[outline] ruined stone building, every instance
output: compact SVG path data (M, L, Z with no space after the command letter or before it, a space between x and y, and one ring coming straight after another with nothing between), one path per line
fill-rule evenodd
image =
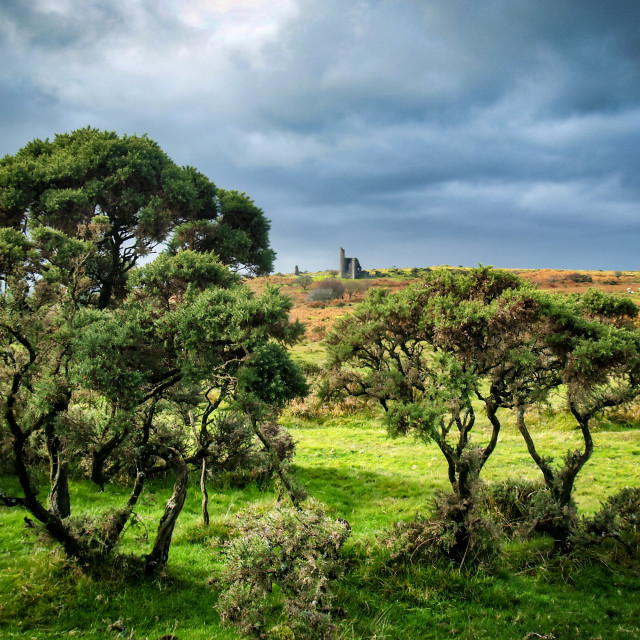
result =
M345 257L345 251L341 246L340 250L339 277L353 279L364 277L369 273L362 269L357 258Z

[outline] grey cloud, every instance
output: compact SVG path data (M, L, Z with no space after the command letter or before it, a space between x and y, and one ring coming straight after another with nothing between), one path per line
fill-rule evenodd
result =
M0 6L0 54L7 63L0 71L3 153L13 153L28 140L89 124L123 133L149 133L178 163L195 165L220 185L247 191L272 219L272 242L279 255L278 268L285 271L306 260L306 268L331 267L340 243L370 268L384 255L386 266L423 266L430 263L493 263L504 266L580 266L635 268L640 190L636 167L640 166L640 5L637 1L507 0L375 0L354 2L294 0L245 6L247 24L228 22L224 14L213 12L200 22L177 15L180 8L203 12L198 3L104 0L60 0L57 12L37 9L45 3L8 0ZM246 34L271 15L267 10L283 12L270 30Z

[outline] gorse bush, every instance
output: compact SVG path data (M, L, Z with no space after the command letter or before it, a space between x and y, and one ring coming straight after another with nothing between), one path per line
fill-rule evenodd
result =
M332 584L341 573L340 549L351 531L347 523L328 517L319 503L309 500L298 509L279 505L266 513L252 508L237 516L236 535L227 545L225 551L228 561L223 572L222 582L226 587L219 599L217 607L224 623L233 625L240 632L260 638L324 639L332 636L334 629L332 618Z
M496 525L480 510L480 501L476 494L465 499L454 493L439 492L434 499L432 514L427 518L420 516L413 521L395 524L386 542L392 553L391 558L392 562L419 563L434 563L444 559L460 565L475 565L492 561L500 548L500 541Z
M518 529L524 525L531 519L532 501L538 493L545 490L544 485L538 481L521 481L510 479L493 485L485 485L483 492L483 499L487 512L503 531L509 535L518 533Z
M327 302L332 300L337 297L333 290L326 288L321 288L312 290L306 297L307 302Z
M345 287L341 280L334 278L327 278L327 279L314 283L311 293L312 294L316 291L330 291L332 295L331 299L342 298L345 292ZM324 295L329 295L325 293Z
M565 275L565 279L569 280L576 283L593 282L593 277L587 274L583 274L576 272Z
M262 436L268 441L270 450L267 450L257 437L254 429L245 417L233 411L221 415L211 431L209 449L212 453L208 468L209 472L217 479L231 486L242 487L253 481L263 482L271 478L275 470L272 452L276 455L281 464L286 464L293 458L295 443L290 433L274 421L267 421L261 427Z
M630 488L628 487L611 496L602 504L602 508L591 517L584 520L584 528L586 533L600 539L611 537L622 540L623 538L635 539L636 545L640 540L640 487Z

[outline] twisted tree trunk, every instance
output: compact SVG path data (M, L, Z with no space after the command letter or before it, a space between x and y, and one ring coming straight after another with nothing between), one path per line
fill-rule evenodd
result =
M176 478L172 495L166 505L164 513L160 521L156 538L151 553L146 556L145 573L149 575L157 573L165 566L168 560L173 531L179 515L184 505L187 492L189 468L178 451L172 448L158 445L152 447L153 454L164 459L168 467L172 467L176 473Z
M210 518L208 510L208 503L209 499L208 492L206 484L207 472L207 461L204 457L201 464L200 486L202 494L202 512L203 522L206 527L210 524Z

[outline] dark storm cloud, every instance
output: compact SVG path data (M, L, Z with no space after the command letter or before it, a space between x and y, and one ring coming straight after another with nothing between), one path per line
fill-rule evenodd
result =
M433 0L317 1L313 0L203 0L147 1L13 0L0 5L3 152L13 153L28 140L85 125L151 135L178 162L197 166L221 186L246 190L272 219L272 241L282 270L332 267L340 244L367 266L491 263L506 266L637 268L636 245L639 239L640 164L640 4L635 0L519 0Z

